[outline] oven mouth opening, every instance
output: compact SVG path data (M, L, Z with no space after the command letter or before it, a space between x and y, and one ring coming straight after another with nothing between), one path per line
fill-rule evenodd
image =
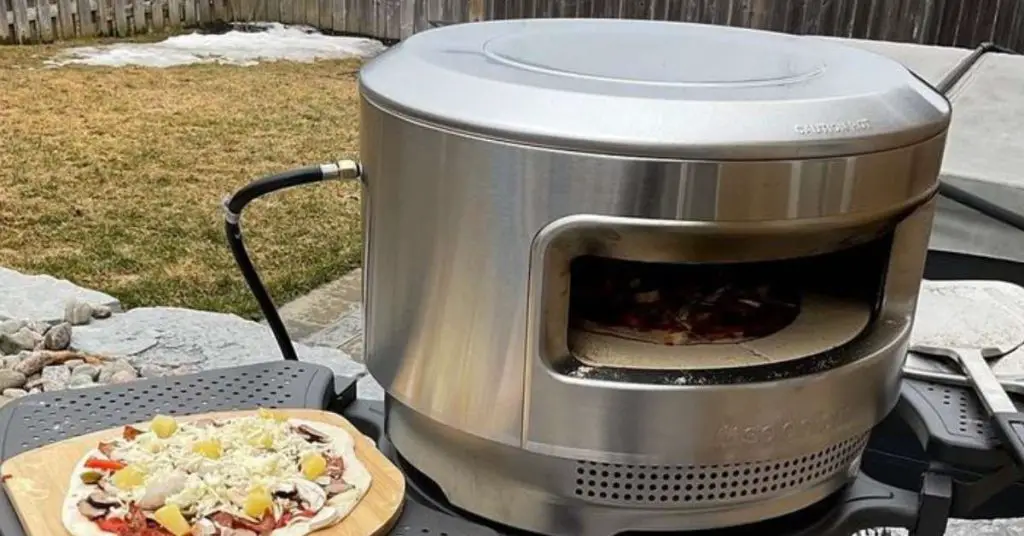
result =
M886 255L878 243L871 243L841 251L803 258L751 263L693 264L634 261L586 255L571 260L566 341L570 356L563 363L571 376L622 381L626 379L667 383L732 383L730 375L751 380L808 373L852 360L843 350L869 330L879 308Z

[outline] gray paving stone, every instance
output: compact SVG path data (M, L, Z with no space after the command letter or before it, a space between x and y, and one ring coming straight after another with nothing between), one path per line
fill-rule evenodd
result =
M124 357L138 368L145 366L172 368L186 366L201 370L206 370L280 360L282 356L269 328L234 315L177 308L152 307L135 309L85 326L75 326L72 335L72 347L83 352L111 357ZM337 349L296 344L296 352L301 361L325 365L338 374L362 377L366 368L355 362L345 353Z
M358 361L362 361L363 343L363 309L361 303L354 303L349 311L336 320L333 324L301 340L306 344L341 349Z
M81 287L69 281L42 274L25 274L9 269L0 267L0 319L20 319L52 323L63 321L66 303L76 300L95 305L106 305L116 312L121 310L120 302L115 298L102 292Z
M367 374L357 382L357 398L361 399L383 401L384 399L385 393L383 389L371 375Z

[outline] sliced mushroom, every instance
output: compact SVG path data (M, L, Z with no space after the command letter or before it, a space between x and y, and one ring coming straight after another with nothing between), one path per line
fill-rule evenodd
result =
M193 527L192 536L218 536L218 528L211 520L204 518L197 521Z
M106 492L111 494L116 493L117 489L109 479L102 479L95 483L100 489Z
M314 511L319 511L325 505L327 498L326 492L319 486L312 482L301 480L293 481L297 491L298 498L305 508Z
M97 448L103 455L109 457L107 458L113 459L113 452L115 447L112 442L100 442Z
M120 505L121 501L115 496L103 491L93 491L87 498L88 502L97 507L102 508L111 508Z
M289 498L295 496L296 492L296 488L295 485L289 482L283 482L276 485L272 491L273 496L284 498Z
M109 509L98 507L90 503L88 499L80 500L77 505L78 511L87 518L91 520L97 519L106 515Z
M313 442L323 443L328 441L329 437L321 432L320 432L305 424L301 424L295 430L306 439Z
M224 528L229 528L233 526L234 522L234 517L229 513L221 511L217 511L212 514L209 519L218 526Z
M335 479L329 484L324 488L329 497L330 496L339 494L350 490L355 487L341 479Z
M246 529L224 528L220 531L220 536L258 536L256 532Z
M166 478L151 484L147 487L141 499L136 503L139 508L146 510L154 510L163 506L168 497L181 491L185 487L187 480L187 474L180 471L170 475Z

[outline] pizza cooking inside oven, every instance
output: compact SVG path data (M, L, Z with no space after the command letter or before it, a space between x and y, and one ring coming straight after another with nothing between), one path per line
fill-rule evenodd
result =
M725 266L693 266L640 263L605 259L595 261L583 258L573 267L571 293L571 327L583 331L666 345L735 344L767 336L790 325L800 312L800 297L795 287L763 270L756 272Z
M344 429L324 423L292 419L275 411L262 409L257 414L243 417L186 421L158 415L145 429L126 426L120 437L101 442L80 461L73 473L64 506L63 524L73 536L270 536L302 536L332 526L348 515L370 488L371 475L355 455L353 439Z

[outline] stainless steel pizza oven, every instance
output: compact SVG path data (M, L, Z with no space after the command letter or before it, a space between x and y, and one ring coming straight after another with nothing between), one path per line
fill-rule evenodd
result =
M863 51L808 38L723 27L643 21L550 19L462 24L419 33L368 64L361 73L365 234L366 361L370 372L388 391L387 434L403 460L437 484L453 505L497 522L540 533L606 536L628 530L686 530L731 526L782 515L808 506L836 492L856 474L868 432L893 408L923 268L950 109L945 98L897 63Z

